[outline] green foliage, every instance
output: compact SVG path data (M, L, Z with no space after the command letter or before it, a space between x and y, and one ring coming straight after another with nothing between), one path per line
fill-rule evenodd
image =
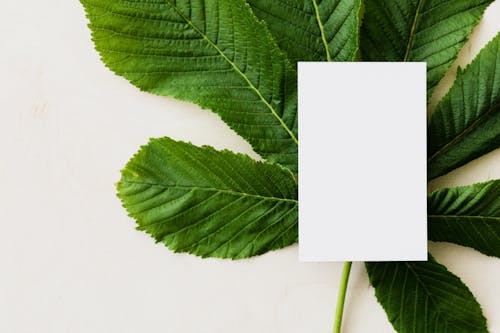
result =
M355 59L358 49L359 29L361 0L283 0L279 1L259 0L248 0L256 16L265 21L279 45L287 54L292 62L303 61L351 61Z
M263 23L256 18L243 0L194 1L144 0L129 1L121 0L82 0L88 16L94 42L105 64L114 72L123 76L141 89L155 94L172 96L182 100L190 101L215 112L236 132L250 142L255 151L270 161L279 163L297 172L297 107L296 72L289 61L280 50Z
M437 106L428 128L428 178L432 179L442 175L500 146L500 106L499 102L500 88L499 63L500 34L480 52L472 63L463 70L459 70L456 81L448 93ZM487 332L486 323L478 304L468 289L460 280L432 259L427 263L367 263L367 269L378 300L384 308L390 321L399 333L412 332ZM464 187L439 190L429 195L429 240L446 241L474 248L486 254L500 257L500 236L499 220L500 206L498 181ZM361 48L374 60L407 61L426 60L428 64L428 96L440 80L460 49L465 39L482 12L484 6L472 9L476 16L468 16L470 25L464 29L454 30L436 21L425 29L426 34L418 33L424 19L434 10L425 9L432 1L412 3L417 13L413 20L415 36L410 33L406 47L403 43L392 43L391 34L385 44L380 44L383 30L376 30L377 24L384 24L369 19L385 13L384 18L394 17L387 14L391 7L383 7L367 0L367 13L372 5L376 7L367 18L363 32ZM444 11L437 16L447 15L445 8L460 10L458 2L447 2L437 7ZM461 41L453 47L443 48L446 44L444 40L456 35ZM455 19L458 26L469 21L460 19L465 12L456 13L449 19ZM390 33L399 34L405 29L396 29ZM436 38L442 33L448 29L444 38ZM402 21L398 18L393 23L399 26ZM441 32L432 31L440 27Z
M435 241L446 241L473 248L485 254L493 256L500 257L500 180L490 181L491 182L480 183L468 186L437 190L430 195L428 199L429 222L428 227L429 239Z
M187 143L174 141L168 138L153 139L132 158L122 172L122 177L117 186L118 194L129 213L137 221L139 230L144 230L176 252L186 252L205 257L235 258L244 258L287 246L297 241L297 188L294 176L290 171L277 165L255 161L246 156L228 151L219 151L207 146L197 147Z
M366 9L361 34L361 47L363 60L370 61L400 61L427 62L428 92L429 96L454 61L459 51L463 46L472 30L481 17L484 10L494 0L365 0Z
M430 257L427 262L365 263L371 283L375 288L377 298L386 312L389 320L398 333L483 333L487 332L485 319L482 314L481 308L471 293L461 280L450 272L443 266Z
M500 34L498 34L479 54L470 65L463 70L459 69L455 83L444 98L438 104L429 124L428 135L428 175L430 179L440 176L482 155L500 147Z
M360 50L365 61L426 61L428 65L428 96L448 69L491 0L365 0L365 20L359 37L361 0L247 0L157 0L81 0L86 10L93 39L103 61L111 70L145 91L193 102L218 114L229 126L250 143L267 162L257 162L244 155L174 141L168 138L153 139L132 158L123 171L118 187L118 194L129 214L137 221L138 227L176 252L187 252L204 257L245 258L287 246L297 241L298 200L297 195L297 88L295 64L299 60L332 61L352 61ZM428 162L430 179L440 176L500 146L500 35L485 47L471 64L459 72L455 84L438 105L429 125ZM378 298L397 332L461 333L487 332L486 322L474 297L461 281L432 258L426 263L367 263L367 269ZM439 190L429 195L429 239L436 241L445 241L471 247L489 255L500 257L500 180L470 186Z

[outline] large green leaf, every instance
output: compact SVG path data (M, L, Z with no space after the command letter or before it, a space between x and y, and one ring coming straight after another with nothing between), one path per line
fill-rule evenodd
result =
M117 186L119 196L130 215L137 220L139 230L144 230L176 252L187 252L205 257L238 258L245 258L287 246L296 242L298 230L297 223L298 216L297 185L294 175L288 170L278 165L254 161L247 156L226 151L217 151L210 147L197 147L187 143L179 142L166 138L152 140L137 153L122 171L122 177Z
M454 84L450 90L437 106L429 124L428 135L428 177L432 179L444 174L488 152L500 147L500 34L498 34L464 70L459 70Z
M485 9L493 0L365 0L366 9L361 34L361 47L363 59L370 61L420 61L427 62L427 90L429 96L451 65L474 27L479 21Z
M490 181L491 182L480 183L468 186L437 190L428 197L428 227L429 239L433 241L444 241L470 247L488 255L500 257L500 180Z
M352 61L358 52L359 27L361 0L282 0L278 1L260 0L247 0L251 6L256 16L266 21L270 30L273 34L279 45L288 55L293 62L302 61Z
M270 161L277 162L297 172L297 102L296 71L280 49L263 23L256 18L244 0L198 0L194 1L184 0L177 1L165 0L82 0L89 19L94 42L105 64L114 72L123 76L143 90L157 94L173 96L179 99L193 102L216 112L233 129L252 144L255 151Z
M366 263L370 281L375 289L376 297L385 310L389 320L398 333L487 333L486 321L482 313L480 306L472 294L459 278L451 273L443 266L430 257L428 262L400 262Z

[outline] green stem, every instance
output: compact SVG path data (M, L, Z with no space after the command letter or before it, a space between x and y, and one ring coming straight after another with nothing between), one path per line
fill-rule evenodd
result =
M333 333L340 333L341 329L342 319L347 288L352 262L345 262L343 266L343 270L341 278L340 283L338 294L337 303Z

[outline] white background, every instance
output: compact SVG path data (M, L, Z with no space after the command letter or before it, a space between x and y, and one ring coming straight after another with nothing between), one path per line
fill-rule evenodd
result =
M0 332L12 333L27 332L107 332L170 332L179 333L202 332L271 332L330 332L341 265L333 263L298 263L297 246L244 261L203 260L189 255L173 254L160 244L155 244L146 234L134 231L134 222L127 217L115 195L114 183L119 179L119 171L135 151L151 137L165 136L250 153L249 145L236 136L214 115L192 105L142 93L122 79L110 73L100 62L90 40L82 8L76 0L3 1L0 12L0 316ZM432 243L431 252L468 284L483 306L492 333L500 333L500 261L457 246ZM344 333L393 332L369 285L362 264L354 264L345 312ZM500 151L496 151L432 183L433 187L468 183L500 177ZM500 28L500 2L496 1L474 33L474 37L462 53L460 63L466 63Z

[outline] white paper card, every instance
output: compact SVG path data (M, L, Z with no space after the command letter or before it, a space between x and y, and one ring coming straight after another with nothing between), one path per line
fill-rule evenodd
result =
M298 66L299 162L299 256L301 261L414 261L427 260L426 161L426 63L383 63L355 62L351 63L301 62Z

